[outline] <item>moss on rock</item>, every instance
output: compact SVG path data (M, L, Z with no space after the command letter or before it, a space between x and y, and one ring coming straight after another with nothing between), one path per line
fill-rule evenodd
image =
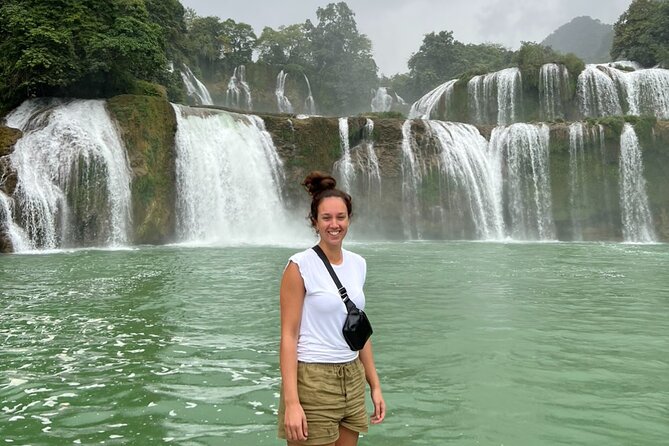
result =
M150 96L120 95L107 100L108 107L118 124L126 146L132 172L132 201L134 236L134 243L159 244L171 241L174 235L176 218L175 213L176 182L174 137L177 129L176 117L170 103L162 97Z

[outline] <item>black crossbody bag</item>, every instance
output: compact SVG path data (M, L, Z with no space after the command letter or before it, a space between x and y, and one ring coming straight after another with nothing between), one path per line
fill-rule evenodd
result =
M317 254L323 262L336 285L342 300L346 306L347 310L347 316L342 331L345 340L349 346L354 352L362 349L373 332L372 326L363 310L359 309L348 296L345 288L340 281L325 254L318 244L312 248Z

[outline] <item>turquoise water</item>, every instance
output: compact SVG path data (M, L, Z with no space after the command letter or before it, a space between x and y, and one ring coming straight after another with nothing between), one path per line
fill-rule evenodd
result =
M363 438L360 445L665 445L669 436L669 245L579 244L516 244L463 242L348 244L368 259L367 306L376 332L373 337L377 364L389 410L386 421ZM299 248L257 247L198 248L176 247L145 247L124 251L81 251L0 257L0 438L5 444L28 445L107 444L112 445L279 445L275 432L279 379L277 347L279 334L278 283L287 257Z

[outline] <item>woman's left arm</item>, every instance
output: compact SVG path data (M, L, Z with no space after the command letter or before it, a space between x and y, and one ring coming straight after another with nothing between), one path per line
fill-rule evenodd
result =
M374 412L372 415L370 420L372 424L377 424L382 422L385 417L386 412L386 408L381 389L379 378L376 369L373 355L371 338L369 339L359 354L360 359L365 369L365 376L370 388L370 392L374 407Z

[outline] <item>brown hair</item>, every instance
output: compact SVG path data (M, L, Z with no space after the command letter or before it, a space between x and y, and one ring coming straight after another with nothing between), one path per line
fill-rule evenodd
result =
M320 171L311 171L301 184L311 196L312 200L308 217L313 227L318 218L318 207L323 199L330 197L337 197L342 199L346 205L348 216L351 217L352 213L352 200L349 194L341 190L336 188L336 182L335 178L328 174Z

